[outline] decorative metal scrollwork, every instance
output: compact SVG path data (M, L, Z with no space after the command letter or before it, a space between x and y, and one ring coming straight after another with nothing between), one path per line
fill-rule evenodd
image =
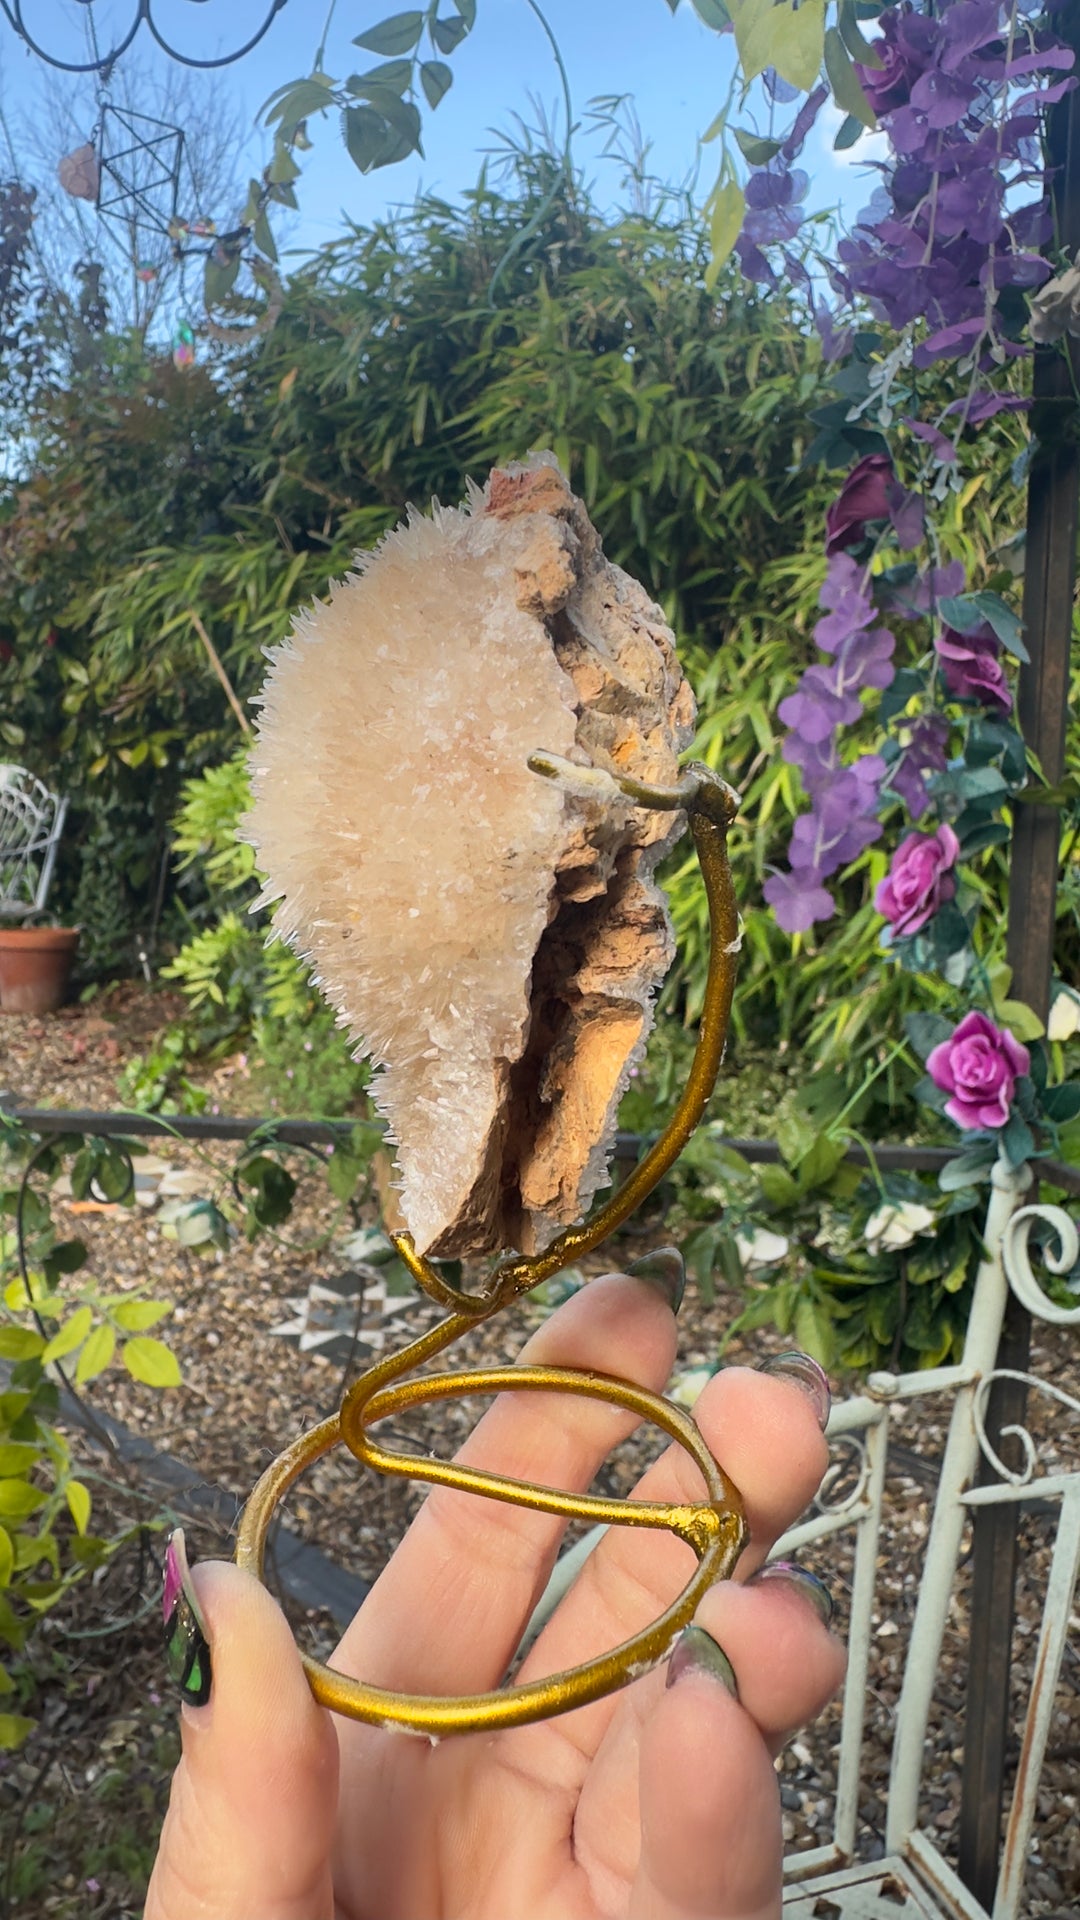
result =
M1028 1485L1034 1477L1038 1456L1036 1444L1026 1428L1018 1424L1003 1425L998 1438L1003 1441L1010 1438L1016 1441L1024 1455L1022 1467L1015 1469L1007 1467L986 1434L984 1419L987 1400L995 1382L1005 1380L1021 1382L1027 1387L1049 1396L1075 1413L1080 1415L1080 1400L1045 1379L1010 1369L998 1369L989 1373L980 1381L973 1400L972 1417L980 1449L999 1476L1015 1486Z
M108 52L83 62L65 60L49 51L34 38L24 18L24 0L0 0L0 9L18 36L31 51L53 68L66 72L79 74L96 73L105 78L133 42L141 26L145 25L152 38L168 57L186 66L203 70L223 68L241 59L261 42L287 0L269 0L265 19L244 44L230 53L213 58L198 58L184 53L165 38L154 19L154 0L136 0L135 12L128 30ZM94 0L77 0L89 12ZM205 0L194 0L194 4L205 4Z
M841 1433L830 1436L830 1457L824 1476L813 1502L814 1508L822 1514L838 1515L856 1508L863 1501L871 1470L865 1441L855 1433Z
M1021 1304L1036 1318L1056 1326L1080 1326L1080 1298L1075 1308L1064 1307L1049 1299L1037 1280L1032 1268L1030 1250L1032 1232L1037 1224L1049 1226L1057 1237L1058 1251L1044 1245L1039 1249L1042 1260L1052 1274L1061 1275L1072 1273L1080 1257L1080 1236L1074 1223L1064 1209L1051 1205L1030 1205L1018 1209L1009 1219L1002 1238L1002 1260L1010 1287Z

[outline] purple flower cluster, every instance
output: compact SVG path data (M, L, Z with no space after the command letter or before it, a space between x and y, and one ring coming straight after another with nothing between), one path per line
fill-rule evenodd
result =
M819 600L826 611L813 629L817 645L831 660L808 667L795 692L780 703L779 714L789 730L782 749L786 761L799 767L812 807L796 821L788 856L789 871L775 871L765 884L764 894L783 930L794 934L832 916L834 904L824 882L879 837L882 830L875 813L886 765L879 755L863 755L851 765L844 765L839 754L837 731L862 715L861 691L888 688L893 678L894 635L879 623L860 568L848 552L833 553Z
M847 304L862 295L880 317L899 330L915 319L927 321L928 331L915 348L916 366L976 351L984 365L991 347L1007 358L1027 351L1003 327L997 302L1004 287L1039 287L1051 271L1037 250L1052 234L1039 136L1041 112L1074 86L1072 52L994 0L952 0L932 14L906 4L888 9L881 17L880 68L858 67L859 79L890 140L892 155L879 189L851 235L840 243L832 287ZM1017 204L1023 189L1035 189L1035 197Z

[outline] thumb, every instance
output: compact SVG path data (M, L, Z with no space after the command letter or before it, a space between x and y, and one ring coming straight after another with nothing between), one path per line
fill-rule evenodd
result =
M259 1581L230 1563L206 1562L190 1574L180 1531L169 1540L164 1601L171 1663L182 1680L182 1758L175 1775L143 1920L314 1920L331 1920L335 1911L328 1858L337 1812L338 1746L331 1718L313 1700L287 1621Z

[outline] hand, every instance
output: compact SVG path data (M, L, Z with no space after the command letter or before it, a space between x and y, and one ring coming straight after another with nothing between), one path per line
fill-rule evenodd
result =
M818 1584L783 1571L752 1582L772 1544L812 1498L827 1460L819 1413L795 1366L769 1372L730 1368L711 1380L694 1411L709 1446L743 1494L752 1537L734 1580L713 1588L669 1664L606 1700L530 1727L429 1742L330 1715L313 1702L287 1623L266 1590L231 1564L201 1563L193 1577L211 1643L214 1680L208 1705L182 1708L182 1746L144 1920L617 1920L775 1920L780 1913L781 1827L774 1758L790 1735L819 1711L842 1679L843 1651L826 1627ZM498 1688L560 1547L559 1519L435 1488L330 1662L377 1685L417 1693L460 1693ZM687 1581L690 1549L666 1533L611 1528L525 1661L521 1681L571 1666L621 1641L656 1617ZM535 1333L521 1359L613 1372L662 1392L675 1356L675 1318L660 1286L614 1274L591 1282ZM581 1397L515 1394L496 1400L461 1453L471 1463L581 1491L633 1419ZM698 1473L679 1448L668 1449L635 1489L640 1498L696 1498ZM737 1680L738 1700L724 1683L725 1654Z

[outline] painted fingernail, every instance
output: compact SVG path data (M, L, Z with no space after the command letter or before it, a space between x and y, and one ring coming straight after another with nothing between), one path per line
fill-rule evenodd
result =
M186 1550L183 1529L177 1529L171 1534L166 1550L162 1602L166 1655L169 1674L185 1704L199 1707L208 1701L211 1688L211 1663L207 1632L194 1590Z
M818 1576L808 1569L793 1562L781 1560L769 1563L752 1576L747 1585L786 1583L812 1605L826 1628L830 1627L834 1611L832 1596L828 1588Z
M802 1388L811 1398L820 1429L824 1432L828 1422L831 1405L831 1394L827 1377L817 1361L799 1350L789 1350L758 1363L756 1370L778 1377L789 1379Z
M669 1659L666 1685L669 1689L690 1673L703 1673L720 1683L734 1699L738 1699L738 1689L735 1673L728 1658L720 1646L707 1631L693 1623L682 1632Z
M647 1281L661 1292L674 1313L678 1313L684 1296L686 1279L685 1264L680 1252L674 1245L655 1250L630 1263L627 1268L628 1274Z

